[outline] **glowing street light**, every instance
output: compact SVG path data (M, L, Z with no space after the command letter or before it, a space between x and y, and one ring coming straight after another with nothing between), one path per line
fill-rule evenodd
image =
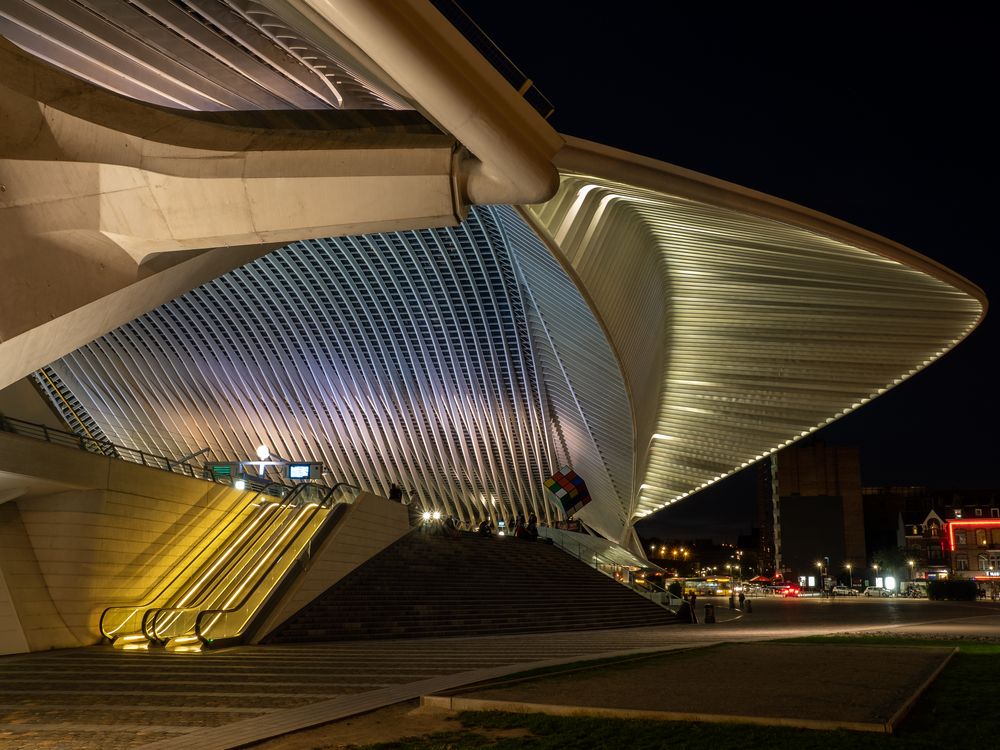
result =
M851 563L846 563L845 566L849 573L849 588L853 588L853 584L852 565Z

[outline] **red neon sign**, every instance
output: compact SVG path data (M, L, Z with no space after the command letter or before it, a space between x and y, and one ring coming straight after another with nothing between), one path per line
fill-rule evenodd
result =
M985 527L1000 527L1000 519L991 520L987 519L971 519L967 520L957 520L945 522L948 528L949 549L953 552L955 548L953 527L957 526L970 527L968 526Z

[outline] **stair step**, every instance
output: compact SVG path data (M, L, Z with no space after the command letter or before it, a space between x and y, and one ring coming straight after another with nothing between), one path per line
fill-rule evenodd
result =
M415 532L406 536L361 566L275 630L265 641L272 643L536 632L636 627L676 622L675 616L552 545L527 543L519 540L488 540L469 533L456 540Z

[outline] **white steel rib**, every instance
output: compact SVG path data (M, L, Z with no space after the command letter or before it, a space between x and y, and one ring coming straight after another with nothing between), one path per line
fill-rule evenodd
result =
M618 358L630 397L635 433L635 493L628 507L629 517L639 518L683 498L835 420L925 367L967 336L986 312L983 294L965 280L905 248L810 211L666 165L578 141L574 160L601 173L563 171L560 191L550 202L524 211L584 288ZM621 178L662 185L663 189L640 187Z
M123 95L162 106L201 111L232 110L339 109L411 109L409 103L386 82L376 80L331 39L308 39L255 0L6 0L0 4L0 33L32 54L83 79Z
M326 462L332 478L385 494L391 481L401 483L423 504L472 521L536 512L544 521L562 517L541 488L546 475L566 464L584 476L595 500L578 515L604 536L630 544L634 520L677 501L832 421L918 371L968 335L985 313L985 297L967 281L905 248L815 213L668 165L568 138L554 162L563 172L558 195L539 206L473 208L461 227L301 241L194 290L77 350L35 375L60 410L71 404L88 431L158 455L180 456L209 446L217 460L247 457L261 441L283 456ZM247 0L10 0L0 4L0 33L29 52L101 87L160 106L198 110L406 109L412 104L376 63L346 41L295 29L278 15L305 4ZM542 153L564 141L548 131L532 147L532 174ZM479 129L472 136L491 135L503 116Z
M631 430L623 384L603 334L574 285L522 218L510 207L476 207L461 227L308 241L288 246L178 298L51 365L50 369L112 440L180 456L210 446L215 460L249 456L262 441L280 456L323 461L334 478L385 494L393 481L415 492L421 505L451 512L467 521L535 513L545 520L562 516L545 498L542 482L559 465L572 464L586 477L594 496L607 499L588 511L588 522L608 533L621 533L630 491Z

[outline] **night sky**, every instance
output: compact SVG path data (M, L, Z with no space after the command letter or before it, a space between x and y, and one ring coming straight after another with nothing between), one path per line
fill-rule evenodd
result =
M568 15L564 3L464 1L461 5L556 106L551 122L558 131L652 157L768 193L834 216L887 237L943 263L981 287L992 301L997 295L996 215L1000 169L994 113L1000 63L993 24L975 14L922 11L911 5L831 16L808 10L770 14L756 5L738 10L715 3L702 9L669 7L667 3L578 3ZM1000 422L995 369L998 331L994 314L950 354L890 392L816 434L829 443L861 446L863 483L998 488L996 425ZM685 537L729 537L749 530L755 519L752 468L642 522L640 533Z

